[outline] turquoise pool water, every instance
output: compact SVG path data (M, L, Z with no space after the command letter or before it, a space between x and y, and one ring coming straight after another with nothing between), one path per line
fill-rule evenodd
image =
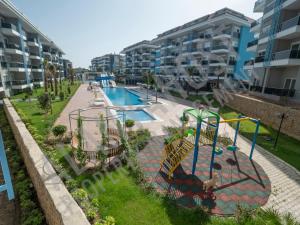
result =
M156 120L153 117L143 110L126 110L128 111L124 111L126 118L126 120L130 119L131 120L143 122L144 121L149 121ZM117 113L121 115L122 115L123 111L118 111Z
M103 88L104 93L105 93L112 103L113 105L118 106L122 106L139 105L143 105L144 103L145 102L141 101L139 96L129 91L125 88Z

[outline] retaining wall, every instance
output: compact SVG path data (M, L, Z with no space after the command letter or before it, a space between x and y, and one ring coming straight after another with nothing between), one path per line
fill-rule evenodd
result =
M9 100L4 98L4 109L18 145L24 160L28 172L34 185L41 206L44 212L47 221L49 225L90 225L85 215L81 209L68 191L60 178L56 173L51 164L45 156L19 116Z

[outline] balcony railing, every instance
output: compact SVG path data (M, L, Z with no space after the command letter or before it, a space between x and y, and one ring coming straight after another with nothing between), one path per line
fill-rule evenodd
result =
M279 25L278 32L280 32L290 28L296 26L300 25L300 16L297 16L289 20L285 21L281 24Z
M1 25L2 28L6 28L16 30L16 26L15 25L10 23L2 22Z
M34 69L42 69L42 66L38 65L40 66L32 65L31 68Z
M248 60L246 61L245 61L244 65L246 66L250 66L254 65L254 60Z
M210 60L209 63L212 64L223 63L224 65L225 61L214 60Z
M249 48L258 44L258 39L256 39L248 43L247 47Z
M265 56L259 56L255 58L255 63L259 63L264 62L264 60Z
M22 63L9 63L9 67L12 68L24 68L24 64Z
M224 45L216 45L212 47L212 50L228 50L228 46Z
M231 30L225 30L223 31L222 31L218 33L214 34L214 37L225 34L230 35L232 34Z
M21 50L21 47L19 45L13 44L6 44L6 48L11 49Z
M229 65L232 65L230 66L235 65L236 65L236 60L229 60Z
M12 85L26 85L27 84L27 80L15 80L11 81Z
M295 89L288 89L272 88L266 87L264 93L267 94L279 96L294 97L295 95ZM263 87L261 86L250 86L250 90L254 92L260 92L260 94L263 90Z
M287 50L278 52L272 54L272 61L274 60L291 59L300 59L300 50Z

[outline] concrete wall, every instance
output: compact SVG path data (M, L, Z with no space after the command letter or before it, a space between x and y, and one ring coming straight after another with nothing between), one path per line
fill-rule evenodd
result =
M227 105L232 108L243 113L244 114L250 117L256 118L261 120L264 124L272 126L274 129L278 129L280 121L277 114L285 112L288 116L284 121L282 127L282 132L290 136L300 140L300 127L298 122L300 117L300 110L293 109L291 108L278 105L259 100L249 97L243 96L238 94L234 94L232 99L230 99Z
M70 194L48 160L43 153L20 118L8 99L4 99L4 108L19 148L23 157L27 170L32 180L41 206L44 212L49 225L88 225L90 224L82 210Z

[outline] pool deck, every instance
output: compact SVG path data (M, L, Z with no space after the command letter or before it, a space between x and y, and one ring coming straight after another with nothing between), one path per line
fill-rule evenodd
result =
M291 213L300 222L300 172L280 159L259 146L256 146L253 158L263 169L271 181L271 194L264 208L273 208L277 210L281 213ZM146 123L136 123L133 129L146 128L150 130L152 136L157 136L166 135L162 127L165 126L171 126L176 127L180 126L179 119L185 109L192 106L192 103L187 101L175 98L171 100L159 98L158 101L163 103L149 106L146 110L161 120L153 121ZM67 105L56 122L56 124L63 124L69 127L69 120L68 116L71 111L81 108L85 108L89 107L89 102L94 99L94 93L87 91L87 84L81 85L76 93ZM251 143L245 138L239 135L237 142L238 146L240 146L240 151L247 155L250 153ZM227 126L226 132L231 136L233 135L234 131L230 126ZM220 131L222 132L225 130L221 127ZM106 100L106 105L110 102ZM99 96L104 98L106 96Z

